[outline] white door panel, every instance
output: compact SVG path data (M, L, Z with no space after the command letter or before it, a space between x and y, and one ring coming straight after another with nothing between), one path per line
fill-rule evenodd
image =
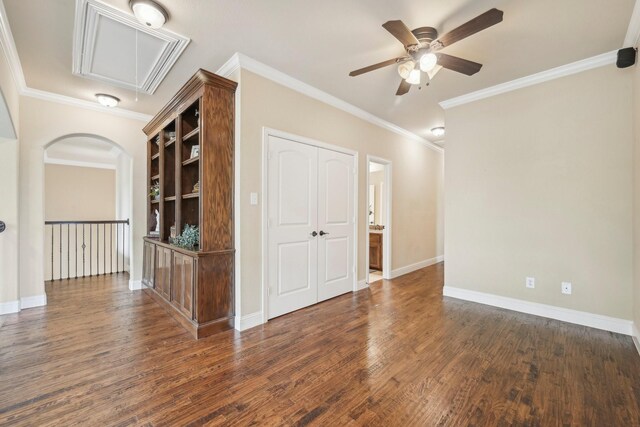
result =
M268 300L268 317L272 318L351 291L354 283L354 234L355 206L353 201L355 181L355 160L353 156L269 135L267 146L268 151L267 180L268 245L267 263L269 295Z
M317 238L310 235L317 229L317 148L270 136L268 143L269 156L268 163L268 274L269 302L268 313L270 319L317 302Z
M354 276L354 261L353 257L355 208L353 200L355 175L354 157L346 154L320 148L318 155L318 225L320 232L318 243L318 300L322 301L353 290Z

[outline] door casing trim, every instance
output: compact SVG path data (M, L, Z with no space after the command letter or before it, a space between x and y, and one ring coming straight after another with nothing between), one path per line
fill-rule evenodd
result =
M358 225L359 213L358 199L359 177L358 167L359 163L359 154L357 151L305 137L266 127L262 127L262 151L261 155L262 163L261 177L262 187L262 198L261 221L262 225L261 236L262 242L261 257L262 263L261 290L262 323L266 323L269 317L268 296L268 205L268 141L270 136L276 137L288 140L292 142L299 143L343 153L354 157L354 192L353 196L354 210L354 243L353 248L354 268L352 292L356 292L358 288Z
M372 162L384 165L384 174L385 220L386 224L382 233L383 237L383 270L382 278L388 280L392 278L391 274L392 240L392 161L387 159L367 154L366 159L366 206L368 207L370 203L369 196L370 174L369 170L371 161ZM370 285L369 278L369 250L365 250L365 276L366 286ZM370 232L367 214L367 227L365 241L365 248L369 249L370 243Z

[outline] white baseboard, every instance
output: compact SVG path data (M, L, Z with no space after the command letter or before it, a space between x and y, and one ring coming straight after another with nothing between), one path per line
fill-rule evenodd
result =
M639 354L640 356L640 332L638 329L636 324L634 323L632 326L632 333L633 331L632 338L634 343Z
M465 300L510 310L581 325L603 330L614 332L626 335L632 335L633 321L622 319L575 310L527 301L491 294L459 288L444 286L443 291L444 296Z
M440 262L444 261L444 255L429 259L416 263L407 266L392 270L391 273L390 278L393 279L398 277L418 270L432 265Z
M20 310L20 301L18 300L14 300L16 301L12 301L1 303L0 304L0 315L15 313L19 312Z
M28 297L21 298L20 303L20 309L26 309L30 308L43 306L47 305L47 299L46 294L42 294L44 295L39 295Z
M235 329L239 331L243 331L260 325L263 323L263 315L261 311L240 317L238 316L235 317Z
M46 293L42 295L39 295L27 297L24 297L19 300L11 301L3 303L0 303L0 315L6 314L17 313L24 309L32 308L36 307L45 306L47 303Z
M365 279L358 281L357 286L357 291L359 291L368 288L368 284Z
M141 290L143 286L141 280L131 280L133 279L129 280L129 290L133 291L136 290Z

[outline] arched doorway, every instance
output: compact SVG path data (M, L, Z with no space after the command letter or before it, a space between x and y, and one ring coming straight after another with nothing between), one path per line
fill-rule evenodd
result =
M54 281L123 273L128 274L131 269L131 231L128 223L132 215L132 159L119 144L100 135L78 133L60 136L44 146L44 198L45 230L44 281Z

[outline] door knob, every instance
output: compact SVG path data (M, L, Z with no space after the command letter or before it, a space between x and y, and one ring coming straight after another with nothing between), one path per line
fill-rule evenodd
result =
M326 232L325 232L321 230L319 233L320 236L328 235L330 233Z
M315 231L314 231L311 233L309 234L313 237L315 237L319 234Z
M4 222L2 221L0 221L0 232L1 234L4 230L5 231L6 226Z

